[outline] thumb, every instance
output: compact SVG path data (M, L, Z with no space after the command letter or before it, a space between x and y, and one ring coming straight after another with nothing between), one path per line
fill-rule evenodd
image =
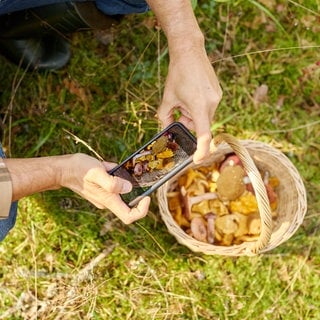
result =
M111 193L115 193L117 194L122 193L126 193L130 192L132 188L132 184L129 181L116 176L113 176L105 172L105 174L100 175L97 178L99 185L105 190ZM116 166L116 164L107 162L102 162L107 172Z
M123 179L119 177L114 176L107 174L107 178L102 185L105 190L111 193L121 194L130 192L132 189L132 184L127 180Z

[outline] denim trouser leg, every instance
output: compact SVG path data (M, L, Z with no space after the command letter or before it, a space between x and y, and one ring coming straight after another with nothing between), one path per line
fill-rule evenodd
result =
M116 15L121 14L121 15L133 13L142 13L150 10L145 0L81 0L73 0L75 1L67 0L4 0L0 0L0 15L2 15L14 12L37 7L55 4L55 3L68 2L76 2L95 1L99 9L106 14L111 15Z

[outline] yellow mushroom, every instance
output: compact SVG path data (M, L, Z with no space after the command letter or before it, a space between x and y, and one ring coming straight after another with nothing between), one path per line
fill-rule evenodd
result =
M232 212L238 212L244 214L250 214L258 211L258 206L256 198L251 192L247 191L245 191L239 198L232 201L230 201L230 205L229 205L231 213Z
M236 216L233 214L229 214L227 215L221 216L216 218L215 225L216 228L220 234L225 235L230 234L234 234L237 230L238 226Z
M260 235L261 229L261 219L259 215L260 214L253 214L249 216L248 223L248 234L253 235Z
M248 233L248 216L238 213L236 213L234 214L238 225L238 227L234 234L235 237L239 237L244 235Z

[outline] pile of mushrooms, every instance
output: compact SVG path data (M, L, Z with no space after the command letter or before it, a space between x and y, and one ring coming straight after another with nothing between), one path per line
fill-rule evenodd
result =
M211 244L227 246L238 244L249 241L256 241L260 234L261 222L257 202L253 188L240 160L234 153L225 156L225 159L220 163L213 163L213 165L187 169L187 172L180 176L167 194L169 210L178 225L188 234L197 240ZM279 180L275 177L271 176L268 171L260 171L265 185L274 219L276 218L277 196L275 190L279 184Z
M151 172L155 170L169 170L173 167L175 163L173 158L176 152L179 147L175 140L174 136L171 132L166 132L156 140L150 144L142 151L134 156L130 161L126 162L125 167L127 171L137 178L142 176L145 173Z

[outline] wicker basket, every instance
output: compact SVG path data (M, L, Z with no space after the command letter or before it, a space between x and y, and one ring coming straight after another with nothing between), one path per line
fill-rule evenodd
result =
M250 256L269 251L287 240L294 234L301 224L304 218L307 208L306 193L304 185L298 172L291 162L283 153L264 143L251 140L239 140L225 133L218 135L215 139L215 145L217 148L208 161L200 166L212 164L221 161L227 153L234 152L239 156L248 175L252 183L256 195L261 221L261 233L259 239L253 242L245 242L239 245L225 246L219 246L198 241L184 232L174 220L168 208L167 194L177 177L174 177L161 187L157 191L160 213L169 231L177 240L180 244L184 245L194 252L199 252L210 255L243 256ZM272 216L267 194L260 174L257 168L261 170L267 170L279 179L280 184L277 190L278 202L277 211L278 213L276 225L272 227Z

